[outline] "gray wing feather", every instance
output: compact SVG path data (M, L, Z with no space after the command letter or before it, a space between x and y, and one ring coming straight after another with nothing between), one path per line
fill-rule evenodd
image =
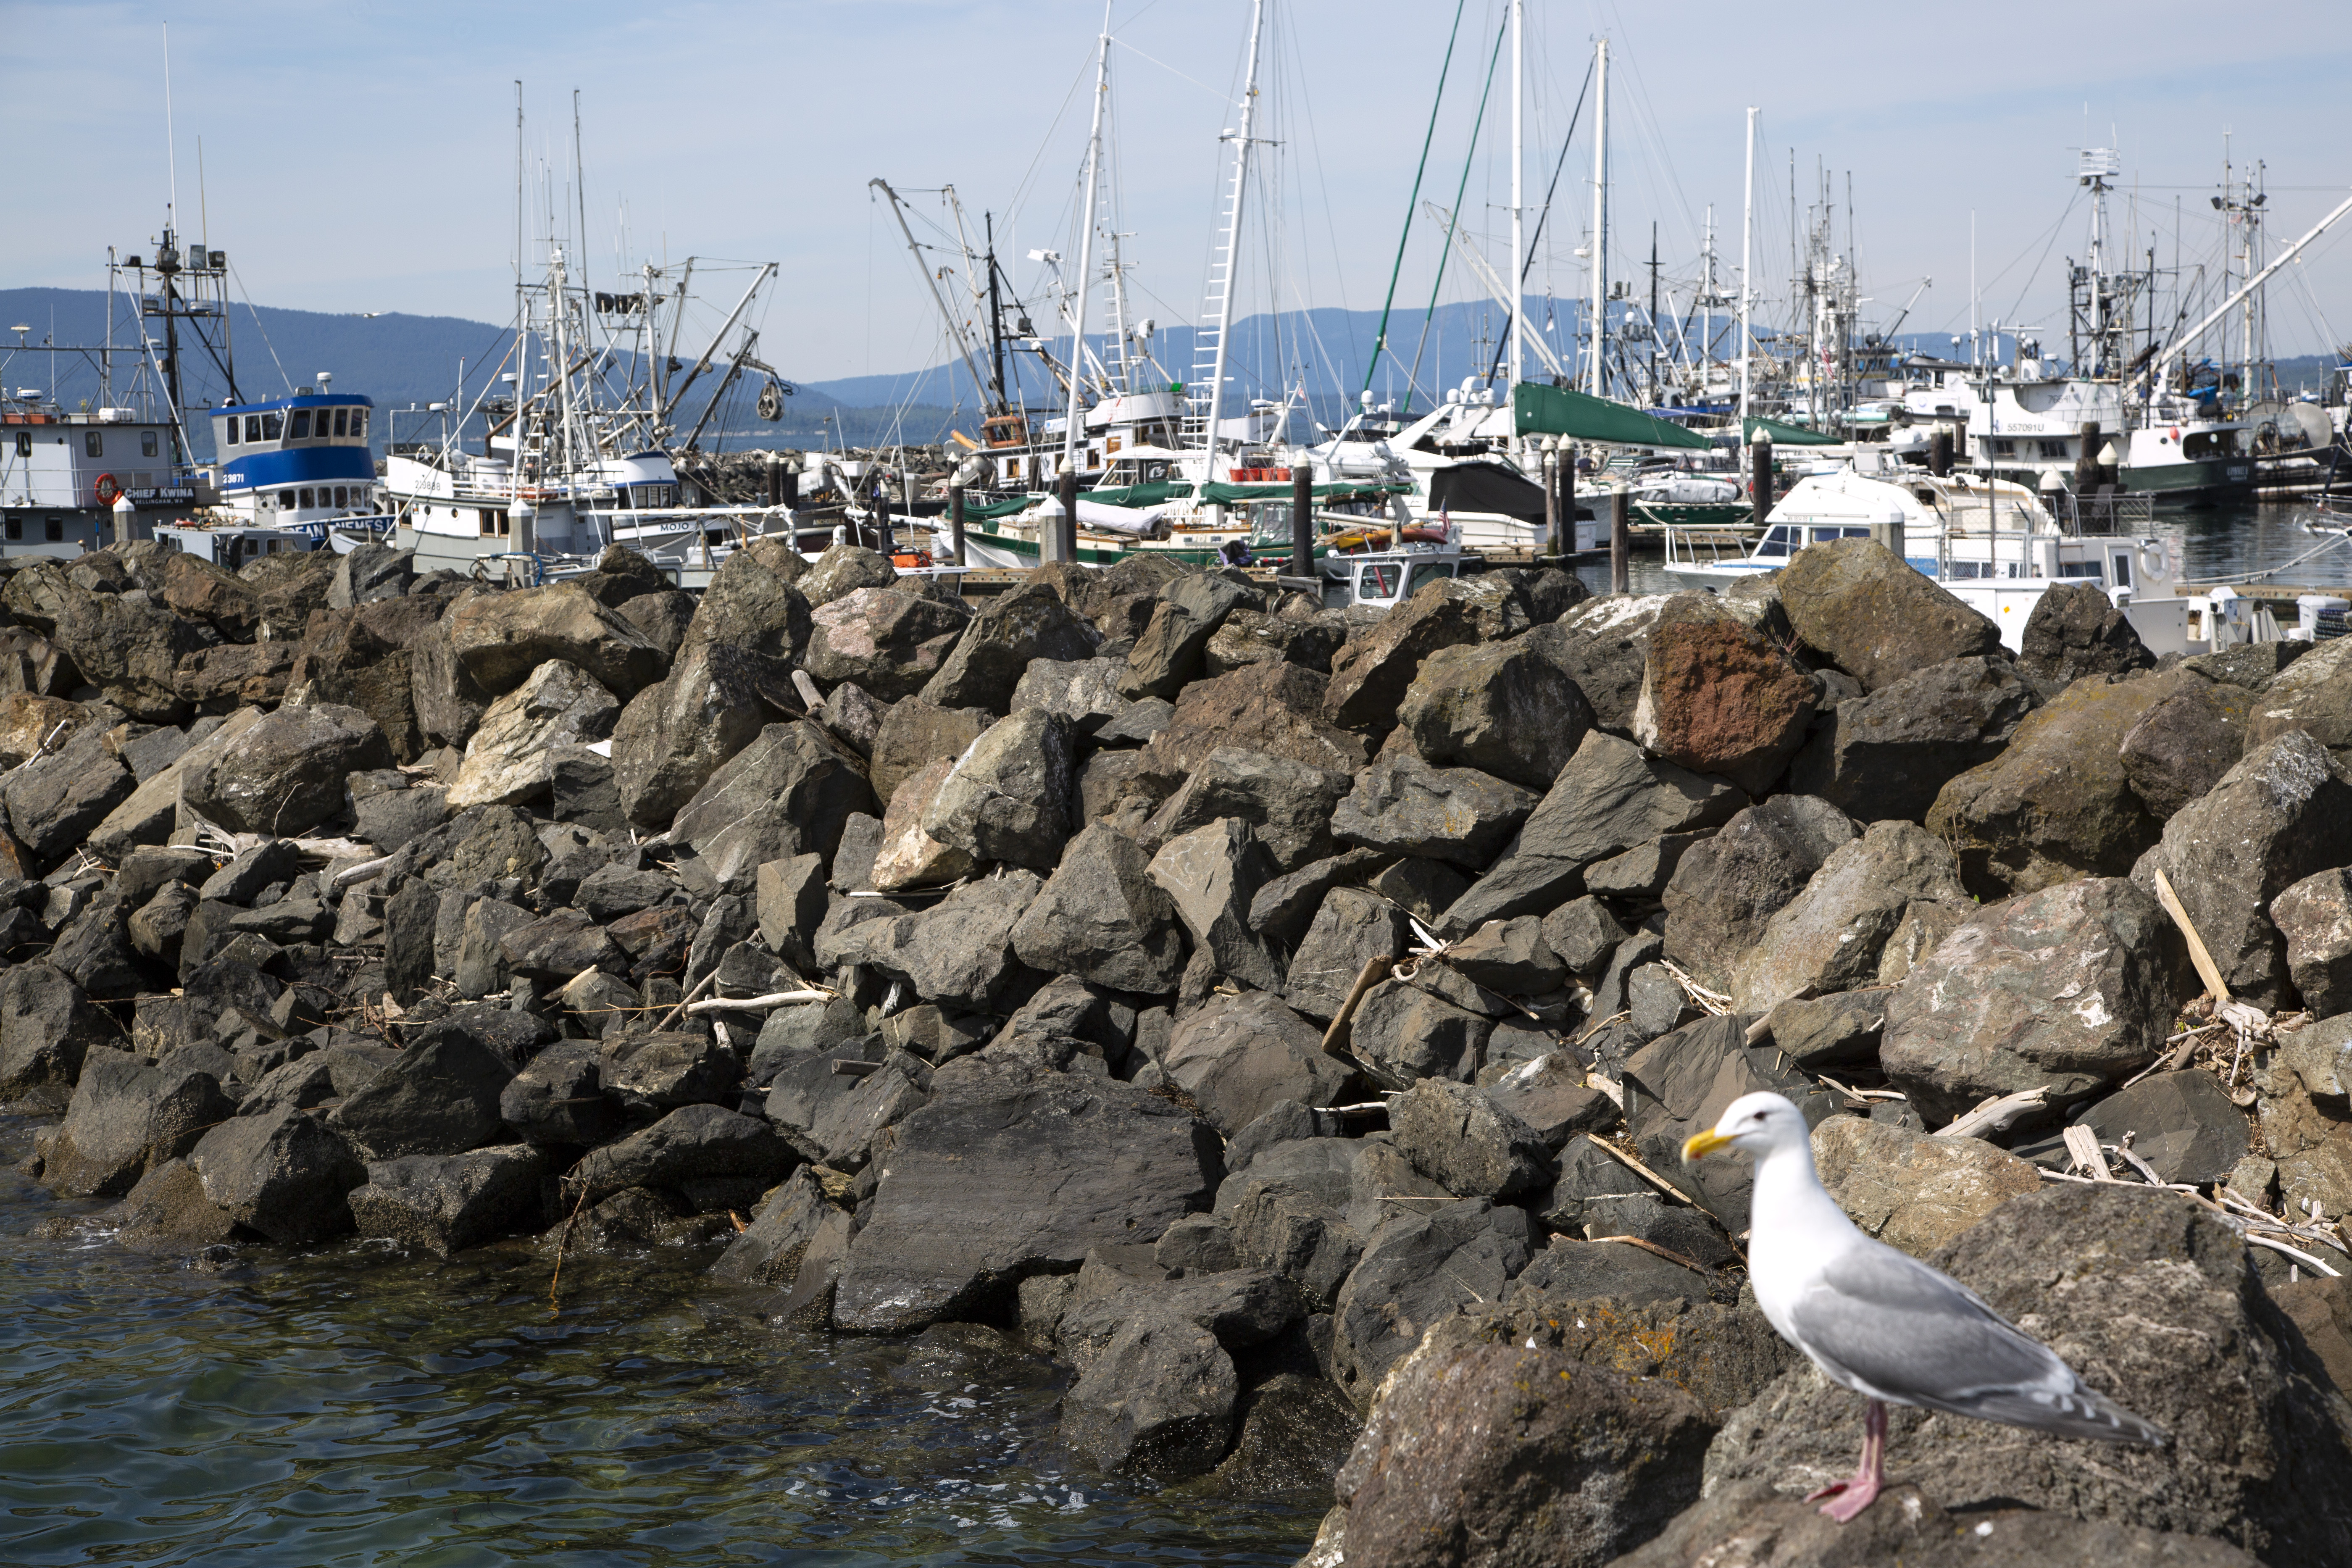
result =
M1835 1378L1874 1397L2062 1435L2126 1441L2163 1442L2165 1434L2087 1387L2056 1353L2021 1332L1957 1281L1891 1247L1872 1241L1832 1258L1817 1284L1796 1302L1791 1320L1801 1347Z

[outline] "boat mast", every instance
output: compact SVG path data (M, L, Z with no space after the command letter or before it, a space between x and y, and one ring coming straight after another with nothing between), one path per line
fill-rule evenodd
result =
M1604 395L1605 314L1607 293L1607 181L1608 44L1605 37L1597 41L1597 81L1592 254L1591 363L1590 368L1589 391L1595 396Z
M1083 410L1082 398L1087 303L1090 289L1091 249L1098 194L1102 119L1108 92L1108 65L1109 0L1106 0L1103 28L1098 39L1098 64L1086 174L1087 184L1077 273L1078 287L1073 319L1073 351L1068 377L1068 398L1061 471L1076 475Z
M1004 343L998 268L992 241L992 214L983 213L990 323L993 398L992 413L1004 414L1009 408L1004 379Z
M1227 328L1255 117L1260 45L1265 0L1254 0L1245 79L1237 132L1233 137L1236 144L1235 164L1222 246L1213 265L1202 328L1213 333L1214 341L1205 412L1203 482L1213 479L1227 355Z
M1739 303L1739 413L1743 422L1749 416L1751 390L1751 328L1755 152L1757 107L1751 106L1747 109L1747 134L1742 241L1741 289Z
M1525 86L1523 58L1524 0L1512 0L1510 16L1512 58L1512 142L1510 173L1511 251L1508 300L1510 331L1508 365L1510 384L1514 391L1524 379L1524 316L1522 301L1526 267L1523 196L1523 131Z

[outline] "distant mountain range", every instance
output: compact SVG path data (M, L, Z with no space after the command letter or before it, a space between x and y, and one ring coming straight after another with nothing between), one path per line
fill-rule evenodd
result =
M247 398L280 395L331 372L337 390L365 394L391 416L378 420L378 441L438 430L428 405L476 399L509 351L509 328L457 318L388 313L368 317L238 305L228 322L239 393ZM940 440L950 427L974 433L980 396L961 360L915 371L799 383L779 422L758 421L749 394L732 398L703 437L706 447L813 447ZM1355 403L1380 331L1380 311L1324 309L1248 317L1234 325L1227 355L1236 399L1277 398L1303 384L1317 419L1336 424ZM100 289L0 289L0 379L11 393L39 386L70 407L100 401L98 353L108 335L108 295ZM1416 360L1423 388L1444 388L1487 376L1507 321L1498 305L1457 302L1425 315L1420 308L1394 310L1370 387L1377 401L1400 401ZM1192 327L1162 326L1149 340L1151 361L1136 376L1145 385L1194 379ZM1007 343L1006 380L1029 408L1058 408L1065 395L1034 355ZM1572 363L1579 314L1576 301L1528 300L1529 325L1562 360ZM227 379L204 349L183 342L183 379L191 403L213 404L227 396ZM135 324L120 295L113 300L116 399L124 400L139 369ZM2322 386L2333 358L2308 356L2277 363L2281 384L2288 389ZM1896 340L1906 351L1948 353L1949 338L1919 333ZM762 345L789 375L790 345ZM1528 374L1544 378L1542 358L1530 348ZM1713 326L1718 349L1731 326L1718 316ZM1108 337L1088 334L1098 355L1112 353Z

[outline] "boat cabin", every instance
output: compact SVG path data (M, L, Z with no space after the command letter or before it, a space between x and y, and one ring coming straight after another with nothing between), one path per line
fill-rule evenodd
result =
M376 476L369 438L372 402L366 396L316 392L305 386L291 397L225 406L211 413L215 448L215 480L225 507L249 519L252 526L325 526L337 519L374 514Z
M111 506L125 494L142 512L194 506L198 494L173 468L173 432L168 421L140 417L133 409L110 407L74 414L29 395L0 403L0 557L30 555L70 558L111 542Z

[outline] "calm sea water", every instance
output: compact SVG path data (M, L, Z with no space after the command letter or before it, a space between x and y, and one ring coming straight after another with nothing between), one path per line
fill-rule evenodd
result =
M58 1241L27 1234L42 1222L100 1206L58 1203L10 1170L0 1171L0 1563L466 1567L502 1564L921 1564L1134 1563L1288 1565L1311 1541L1325 1495L1234 1496L1208 1483L1165 1492L1104 1479L1072 1463L1053 1439L1064 1374L984 1331L942 1330L910 1342L837 1339L770 1327L754 1300L662 1258L566 1263L561 1312L550 1313L548 1261L522 1243L435 1263L355 1242L301 1255L257 1248L225 1268L129 1251L95 1233ZM0 1118L0 1156L12 1164L29 1152L30 1123Z
M2152 530L2158 536L2180 541L2184 574L2191 581L2206 581L2279 569L2278 582L2327 589L2352 588L2352 544L2312 533L2305 525L2318 514L2306 504L2282 502L2200 509L2169 508L2157 511ZM1659 554L1636 552L1632 563L1632 586L1639 593L1672 592L1678 586L1665 576ZM1609 565L1603 561L1579 564L1578 576L1597 593L1607 591ZM2292 605L2280 614L2283 621L2293 622Z

